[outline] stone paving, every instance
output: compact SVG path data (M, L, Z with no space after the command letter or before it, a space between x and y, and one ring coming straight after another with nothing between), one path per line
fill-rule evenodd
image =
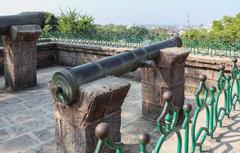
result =
M49 68L38 70L38 86L27 90L16 92L7 92L2 88L0 91L0 153L54 153L55 148L54 135L55 134L53 108L51 96L48 90L47 84L52 75L55 71L63 69L62 67L53 67ZM159 133L155 130L155 123L143 117L141 113L141 84L136 82L131 81L131 87L123 106L122 119L122 125L121 130L123 143L127 144L125 150L127 152L133 153L138 152L137 135L143 132L147 132L151 134L152 141L156 142L159 137ZM221 152L228 153L240 153L240 108L237 111L233 112L230 118L226 118L223 123L224 127L216 130L214 140L207 139L203 146L204 152L212 152L217 153ZM167 140L163 146L161 152L169 153L176 152L175 149L177 144L175 135ZM206 122L204 112L202 112L197 126L201 125ZM193 94L186 94L186 98L185 102L191 103L194 101ZM0 87L4 87L4 78L0 76ZM147 147L151 151L154 145L152 143Z

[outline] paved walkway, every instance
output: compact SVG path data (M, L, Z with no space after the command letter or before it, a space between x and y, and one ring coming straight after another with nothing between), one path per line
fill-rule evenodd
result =
M48 90L47 83L51 78L52 74L57 70L61 70L61 67L50 67L52 68L43 69L38 71L38 87L19 92L9 93L2 89L0 91L0 153L54 153L55 148L54 137L54 118L51 97ZM138 151L137 139L137 135L143 132L147 132L151 134L152 140L155 143L159 137L159 133L155 129L155 123L144 118L141 113L141 103L142 95L141 97L140 83L130 81L131 83L131 87L127 97L123 106L122 121L122 126L121 130L122 134L122 139L125 144L128 144L126 148L126 152L134 153ZM212 152L217 153L221 152L228 153L240 153L240 108L239 111L235 111L230 118L224 120L224 127L216 131L214 141L208 139L204 144L203 149L207 152ZM170 137L163 146L162 152L171 153L175 152L176 144L176 137ZM198 125L205 123L205 116L203 111L200 118L198 121ZM193 102L192 94L186 96L186 102ZM3 87L4 83L4 78L0 76L0 87ZM151 143L148 148L152 150L154 145Z

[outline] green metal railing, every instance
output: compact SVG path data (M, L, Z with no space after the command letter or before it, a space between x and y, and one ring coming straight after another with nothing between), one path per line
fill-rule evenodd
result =
M172 100L172 94L169 90L163 94L163 98L165 103L162 113L156 122L156 127L159 132L159 138L155 145L153 153L159 153L163 144L167 140L165 139L171 137L175 134L177 137L177 153L194 153L196 149L200 152L202 152L202 147L206 137L210 137L210 139L214 139L213 137L214 133L218 127L221 128L223 123L222 122L225 117L230 117L230 113L235 110L236 104L239 103L240 105L240 71L237 66L237 60L234 58L231 73L231 75L226 75L224 72L225 66L221 64L217 83L217 87L207 87L206 83L207 79L206 75L200 75L199 78L200 81L196 91L195 98L196 107L194 109L193 115L194 116L190 117L190 113L192 110L192 104L185 104L183 107L184 114L184 119L182 125L180 126L177 125L179 109L173 105ZM96 128L95 132L98 139L98 143L94 153L100 153L103 145L113 150L117 153L123 153L123 143L119 143L113 142L109 139L110 128L107 123L100 123ZM139 135L139 153L147 153L146 146L150 141L150 137L147 133ZM205 109L206 115L205 119L206 123L196 130L197 119L199 118L199 113ZM224 102L224 106L219 106L220 97L223 96ZM180 132L181 128L183 131L183 137ZM191 148L189 143L191 142Z
M77 43L95 45L105 46L112 47L117 47L117 48L121 47L134 48L147 45L156 43L163 40L165 40L170 37L166 35L156 36L151 36L149 35L145 36L131 35L121 34L121 35L105 33L87 33L89 34L83 33L65 33L55 32L53 33L42 33L41 38L40 36L39 42L57 41L71 43ZM189 50L193 54L207 55L214 56L224 56L232 58L233 57L240 57L240 40L235 42L226 42L222 40L213 40L199 39L195 39L183 38L183 46Z
M56 41L72 43L78 43L96 45L104 46L117 47L124 47L133 48L142 46L156 43L160 41L166 40L169 36L164 35L156 37L154 36L139 36L122 34L122 35L113 34L105 33L86 33L88 34L82 33L65 33L56 32L52 33L43 33L40 38L39 42L42 42L50 39L52 41Z
M123 35L125 34L120 35L105 33L87 33L89 34L81 33L67 33L55 32L53 33L42 33L38 42L41 43L54 41L70 43L76 43L94 45L111 47L122 48L136 48L142 46L153 44L157 43L157 42L165 40L170 37L166 35L156 36L147 36ZM187 48L192 54L200 55L221 56L233 58L236 57L240 57L240 40L233 42L227 42L220 40L215 40L195 39L183 38L183 47ZM0 40L0 46L2 46L2 40Z
M198 39L192 39L184 38L183 41L183 46L187 48L191 53L196 54L204 55L217 56L236 57L240 57L240 40L233 42L227 42L220 40L208 40L202 39L196 40Z

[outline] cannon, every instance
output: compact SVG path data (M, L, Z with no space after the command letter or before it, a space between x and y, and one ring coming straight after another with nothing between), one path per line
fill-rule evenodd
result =
M121 53L91 62L71 68L67 68L54 74L50 83L50 90L52 91L54 98L63 103L68 105L76 101L79 95L79 89L80 85L84 84L109 75L119 76L128 72L135 71L137 68L145 66L153 66L155 62L151 60L155 58L160 54L160 49L172 47L181 47L182 43L181 38L176 36L168 40L163 41L159 43L143 47L138 48L131 50L127 50Z
M0 17L0 35L3 35L9 32L10 27L14 25L23 25L36 24L40 26L41 27L43 27L44 23L44 13L42 12L25 12L27 13L22 13L17 15L1 16Z

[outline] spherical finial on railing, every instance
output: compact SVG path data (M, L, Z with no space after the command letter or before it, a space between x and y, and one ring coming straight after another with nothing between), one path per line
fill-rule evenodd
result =
M237 58L235 58L231 60L233 61L231 62L236 63L238 61Z
M205 74L201 74L199 77L199 80L202 81L206 81L207 77Z
M166 101L171 101L173 96L171 91L167 91L163 93L163 100Z
M110 133L110 127L108 123L101 123L97 125L95 129L95 133L96 137L100 139L104 139L108 137Z
M147 133L143 133L139 135L139 141L144 144L147 145L149 142L150 144L150 135Z
M190 112L192 109L192 105L190 104L184 104L183 106L183 110L187 112Z
M223 64L219 66L220 71L221 70L224 70L225 68L225 64L224 66Z
M210 92L215 92L216 91L216 87L214 86L212 86L209 88Z
M231 76L230 75L226 75L226 80L229 81L231 80Z

